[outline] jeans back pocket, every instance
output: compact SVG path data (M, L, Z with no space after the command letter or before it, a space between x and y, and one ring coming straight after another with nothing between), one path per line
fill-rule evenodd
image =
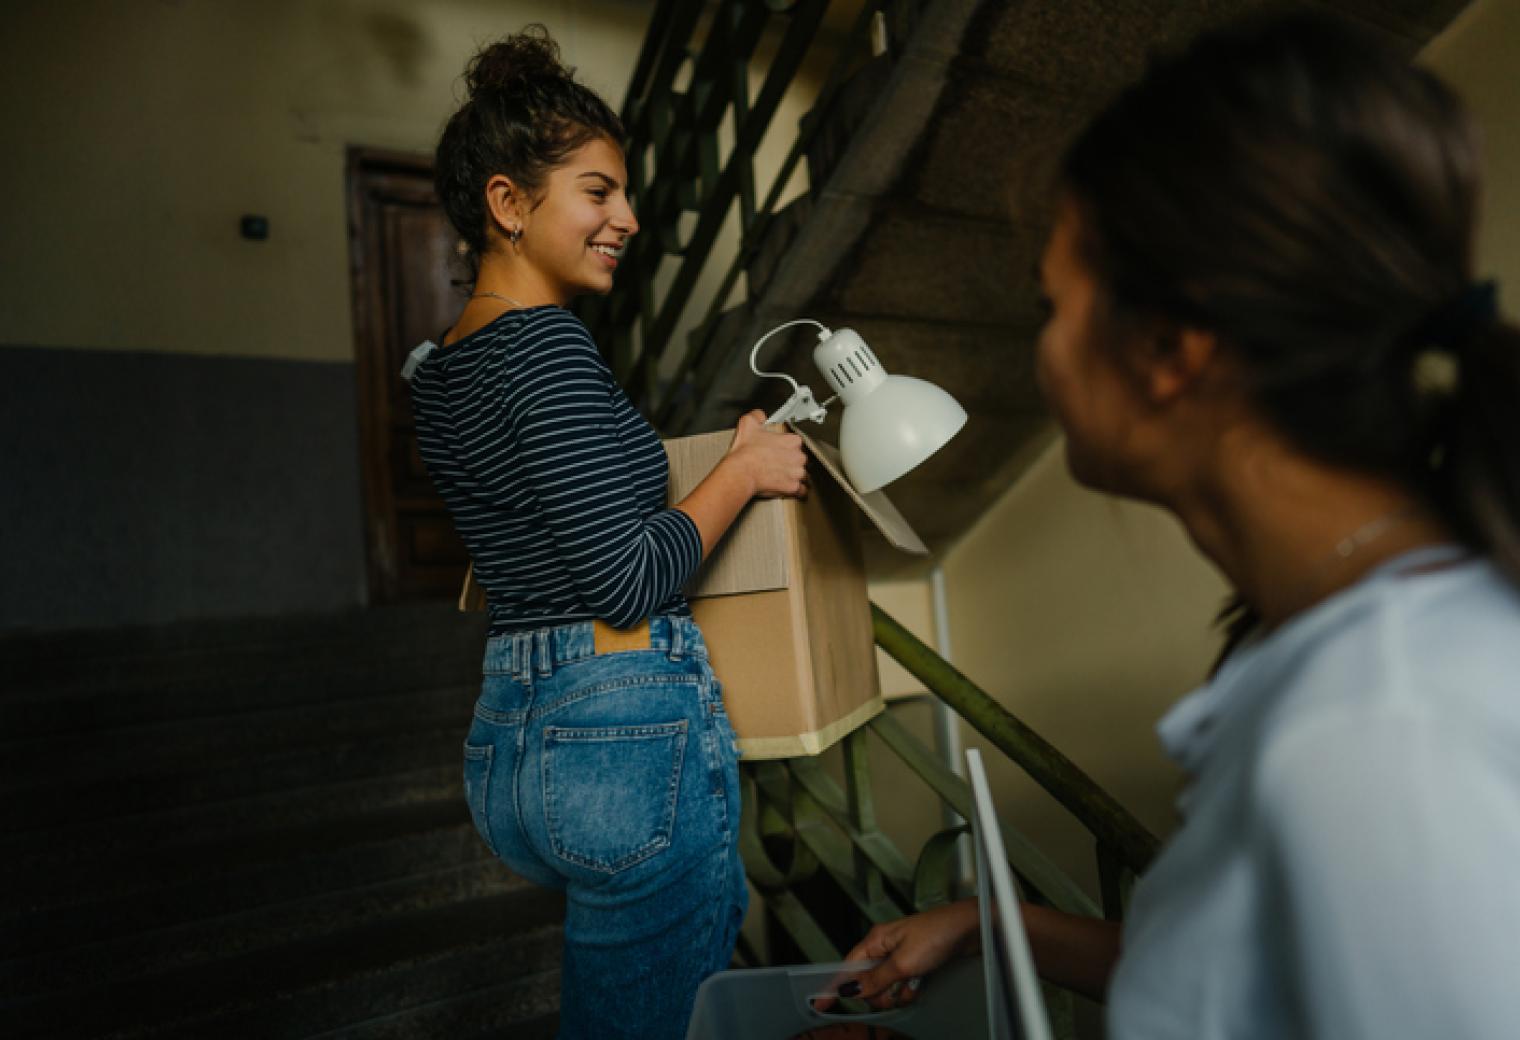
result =
M688 725L685 719L667 723L578 728L549 726L544 728L542 767L545 817L550 844L554 854L567 862L602 873L613 874L641 862L670 846L675 818Z

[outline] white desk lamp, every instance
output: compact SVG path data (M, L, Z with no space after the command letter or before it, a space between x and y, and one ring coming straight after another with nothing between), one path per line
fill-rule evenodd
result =
M839 445L846 474L857 492L868 495L913 469L946 444L964 425L968 415L953 397L933 384L912 377L888 374L863 339L848 327L834 332L815 320L801 319L780 325L763 336L752 349L750 365L757 376L785 379L794 388L791 398L766 420L767 425L804 420L823 422L827 405L839 400L844 404ZM836 396L821 405L810 390L785 373L761 371L755 364L760 346L775 333L799 324L817 325L819 343L812 356Z

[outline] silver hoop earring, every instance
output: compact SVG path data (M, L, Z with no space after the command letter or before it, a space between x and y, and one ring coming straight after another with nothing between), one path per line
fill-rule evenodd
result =
M519 227L508 232L507 236L509 240L514 246L517 245L521 238L523 233Z

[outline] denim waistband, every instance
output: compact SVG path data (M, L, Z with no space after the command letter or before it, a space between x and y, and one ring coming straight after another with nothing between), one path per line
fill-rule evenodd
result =
M592 621L569 624L530 630L521 630L489 638L485 648L483 671L487 674L525 674L531 670L547 675L555 666L595 656L595 635ZM660 615L649 619L650 649L665 652L673 659L685 656L705 658L709 655L701 632L691 617Z

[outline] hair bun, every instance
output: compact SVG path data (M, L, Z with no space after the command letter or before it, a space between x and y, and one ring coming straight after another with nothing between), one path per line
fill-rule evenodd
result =
M542 24L531 24L521 32L505 38L483 49L471 60L463 75L471 97L502 90L519 90L535 82L570 79L573 73L561 63L559 47Z

